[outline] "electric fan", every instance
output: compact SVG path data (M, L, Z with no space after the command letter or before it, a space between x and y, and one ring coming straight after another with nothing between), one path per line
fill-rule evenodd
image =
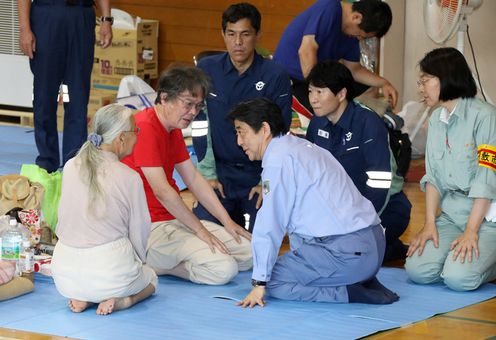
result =
M483 0L426 0L424 3L424 22L427 35L436 43L443 44L453 36L457 30L457 49L462 53L464 53L464 34L467 30L467 15L480 6Z
M425 0L424 5L424 23L427 35L436 43L442 45L448 40L457 32L456 48L463 54L464 52L464 36L467 31L467 16L470 14L482 4L482 0ZM491 99L487 96L483 89L477 84L483 94L488 102L492 103ZM477 83L477 77L474 76Z

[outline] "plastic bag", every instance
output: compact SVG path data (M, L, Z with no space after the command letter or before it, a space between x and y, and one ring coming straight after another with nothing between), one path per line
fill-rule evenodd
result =
M117 103L128 107L132 109L138 110L142 110L149 107L152 107L155 101L157 94L152 87L140 78L133 75L123 77L120 83L116 101Z
M409 135L412 146L412 159L421 158L425 155L426 142L427 138L428 120L432 111L432 109L428 107L422 102L410 101L404 105L402 109L398 114L398 116L402 117L405 123L402 131Z
M21 170L21 174L29 178L33 182L38 182L44 187L45 191L44 197L41 206L41 210L45 220L52 230L55 231L58 217L58 205L61 195L62 173L58 171L49 174L47 171L34 164L23 164Z

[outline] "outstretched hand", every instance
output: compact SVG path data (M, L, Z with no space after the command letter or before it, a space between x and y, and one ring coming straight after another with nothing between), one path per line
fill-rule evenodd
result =
M265 305L265 301L263 298L265 294L265 287L261 286L255 286L251 291L243 300L237 303L237 306L240 306L244 308L248 307L252 308L259 304L262 307L266 306Z

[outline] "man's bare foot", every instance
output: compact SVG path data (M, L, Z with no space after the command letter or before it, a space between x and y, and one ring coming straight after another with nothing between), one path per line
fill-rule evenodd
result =
M102 302L98 305L96 312L99 315L106 315L110 314L115 311L122 310L130 307L133 303L131 297L125 297L123 298L112 298Z
M88 308L89 306L93 305L93 303L74 299L70 299L68 303L68 305L72 312L78 313L82 312Z

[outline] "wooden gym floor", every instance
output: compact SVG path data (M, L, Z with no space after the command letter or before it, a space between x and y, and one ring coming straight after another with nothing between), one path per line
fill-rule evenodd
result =
M378 333L366 338L369 339L382 339L380 340L398 339L402 340L409 339L476 339L491 339L496 340L496 298L487 301L445 314L439 315L434 317L411 325L388 331ZM404 243L408 243L423 225L425 203L423 194L419 189L418 183L406 183L404 190L413 205L410 224L407 230L401 238ZM0 328L0 339L32 339L37 340L60 339L68 339L61 337ZM192 195L187 192L182 195L186 201L191 207L192 199ZM403 261L397 261L387 265L397 267L403 267ZM288 246L283 244L282 252L287 250Z

